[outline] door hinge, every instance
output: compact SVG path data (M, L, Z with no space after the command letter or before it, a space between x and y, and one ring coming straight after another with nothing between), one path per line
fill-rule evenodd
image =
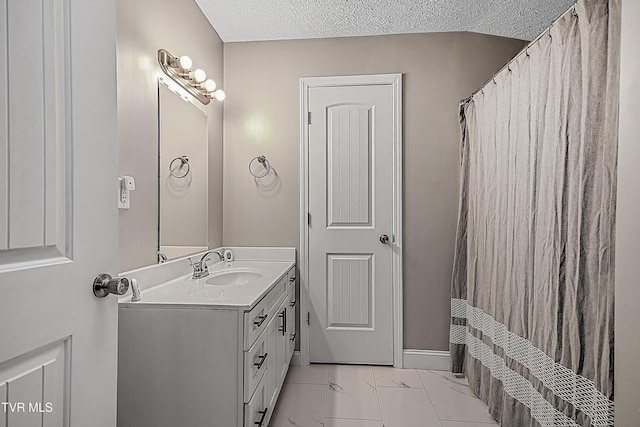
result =
M307 324L310 325L310 312L307 312Z
M312 124L311 123L311 113L309 110L308 115L308 125Z

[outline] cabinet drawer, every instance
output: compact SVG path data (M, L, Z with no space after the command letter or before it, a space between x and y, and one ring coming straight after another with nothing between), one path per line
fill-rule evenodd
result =
M294 265L287 273L287 282L290 286L286 290L295 289L296 277L296 272L295 267Z
M246 350L250 348L260 334L266 327L273 315L272 308L282 294L285 292L287 282L286 277L281 279L271 291L251 310L244 313L244 349Z
M259 383L254 394L249 402L244 404L244 427L267 427L271 415L269 411L273 408L268 407L268 401L265 383L266 385L265 376Z
M267 359L276 355L269 355L268 352L267 334L263 332L260 336L249 350L244 352L244 402L248 402L267 369L268 364Z

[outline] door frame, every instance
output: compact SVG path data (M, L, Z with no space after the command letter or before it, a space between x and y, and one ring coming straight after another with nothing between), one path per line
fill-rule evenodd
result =
M386 74L300 78L301 103L300 110L301 149L300 154L300 253L299 258L301 311L300 316L300 362L302 366L310 364L310 336L307 314L310 310L309 287L309 226L308 222L309 206L309 176L308 172L309 160L309 131L308 127L309 107L308 93L310 88L327 87L384 85L391 85L393 92L393 173L394 177L393 190L392 288L393 332L393 367L403 368L403 291L402 214L403 189L402 184L402 73Z

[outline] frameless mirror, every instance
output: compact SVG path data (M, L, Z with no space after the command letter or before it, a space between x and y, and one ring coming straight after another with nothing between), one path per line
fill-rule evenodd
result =
M208 147L207 114L195 104L170 89L161 79L158 84L159 116L159 207L158 260L177 258L200 252L208 248Z

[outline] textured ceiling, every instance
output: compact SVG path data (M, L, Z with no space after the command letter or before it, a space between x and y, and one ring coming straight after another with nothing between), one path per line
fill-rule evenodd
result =
M316 38L409 33L465 31L482 33L527 40L533 39L548 26L552 21L573 4L575 0L195 0L225 42Z

